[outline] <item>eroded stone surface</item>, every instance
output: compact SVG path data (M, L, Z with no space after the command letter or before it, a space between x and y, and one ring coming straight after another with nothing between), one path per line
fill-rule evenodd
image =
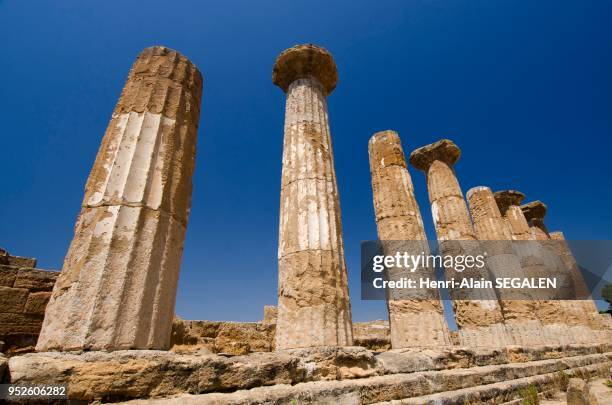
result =
M175 319L173 324L171 344L173 352L191 353L204 348L213 353L224 353L234 355L241 355L253 352L271 352L274 348L275 324L248 322L191 321Z
M532 234L532 239L539 240L546 240L550 238L547 230L544 224L544 220L547 210L547 206L540 201L534 201L529 203L525 204L520 207L530 227Z
M352 345L352 327L338 194L328 120L326 96L333 87L328 79L337 74L331 55L321 48L307 45L291 48L280 55L275 65L273 77L275 83L287 92L284 137L278 258L279 262L278 310L276 332L276 349L331 345Z
M36 350L111 350L135 348L165 349L169 347L178 275L191 197L191 187L200 104L202 79L196 67L187 58L163 46L144 49L133 65L104 137L87 183L82 208L75 227L75 235L65 259L62 272L54 288Z
M268 305L264 306L264 316L262 322L262 323L267 324L276 324L277 318L277 307L275 306Z
M516 190L504 190L502 191L498 191L494 193L494 197L500 211L501 215L506 215L507 210L511 206L519 206L524 199L526 194Z
M182 355L161 351L144 351L86 352L81 354L56 352L28 354L11 358L9 364L11 383L30 384L68 384L69 395L73 399L116 401L121 399L166 397L173 395L211 393L198 399L232 400L238 395L245 401L257 402L259 393L268 399L285 385L291 385L293 390L276 399L292 400L289 395L310 395L313 402L324 393L317 390L322 384L327 393L357 394L365 403L404 398L469 387L591 365L609 365L612 356L607 345L577 345L569 347L509 348L470 349L466 348L432 349L405 349L378 354L356 347L327 347L296 349L270 353L254 353L247 356L226 357L210 354ZM509 358L511 350L521 355L516 363L511 363ZM239 394L218 394L224 391L247 390Z
M46 305L55 281L60 273L10 265L0 265L0 339L2 343L0 351L12 355L16 353L32 351L38 337L42 323ZM29 263L34 263L36 259L31 259Z
M404 154L398 134L393 131L382 131L373 135L369 142L370 167L376 220L379 240L383 241L383 248L387 250L386 254L393 255L400 251L414 255L429 254L429 249L421 215L414 193L412 181L406 166ZM438 290L424 290L423 297L403 296L403 290L388 290L387 306L389 313L392 348L398 348L420 346L446 346L450 344L450 336L444 317ZM414 279L416 283L422 277L436 278L433 267L422 266L412 272L404 269L386 268L387 280ZM406 252L407 246L414 247L412 243L408 245L399 241L416 241L423 241L416 251Z
M272 82L287 92L290 86L295 80L313 77L321 84L326 95L330 94L335 88L338 79L338 75L336 66L332 56L326 49L312 44L296 45L283 51L277 58L273 69Z
M462 192L452 167L460 155L460 150L452 141L445 139L411 152L410 161L416 168L425 172L433 219L440 248L440 255L479 255L480 249ZM456 321L459 328L460 341L462 345L477 346L487 346L510 343L506 334L502 313L496 295L489 290L470 291L468 299L462 298L469 291L451 290ZM471 277L476 279L489 278L488 269L467 269L460 273L451 268L445 269L447 278Z
M486 262L494 277L524 278L526 276L521 264L520 258L516 253L511 243L512 235L510 228L500 212L493 193L490 188L481 186L470 189L467 194L472 219L477 239L484 241L499 241L499 243L492 242L485 242L488 248ZM537 345L546 343L541 333L542 325L534 313L531 300L534 298L525 289L517 289L510 291L500 291L499 296L508 335L514 344L529 345Z

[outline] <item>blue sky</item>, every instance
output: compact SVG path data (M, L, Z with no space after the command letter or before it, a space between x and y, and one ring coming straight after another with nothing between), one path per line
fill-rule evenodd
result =
M0 0L0 78L1 144L0 245L15 254L38 257L40 268L59 269L70 241L85 182L112 111L134 58L144 47L159 44L176 49L196 63L205 77L192 208L177 298L177 314L186 319L258 320L262 315L262 305L276 302L277 273L276 254L284 105L284 93L271 84L272 65L279 51L298 43L312 42L330 49L339 68L339 84L328 101L339 187L354 320L386 318L384 302L362 302L359 298L359 241L376 239L366 141L376 130L393 129L399 132L406 152L444 137L454 140L464 153L456 168L463 191L482 184L497 189L515 188L549 205L548 225L551 230L562 230L571 239L611 239L612 211L611 165L612 129L612 2L546 1L310 1L136 2L30 1ZM410 170L429 235L434 236L423 173Z

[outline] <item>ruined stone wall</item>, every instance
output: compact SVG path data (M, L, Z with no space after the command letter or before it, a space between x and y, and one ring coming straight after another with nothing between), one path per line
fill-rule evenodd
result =
M0 351L11 354L17 352L31 350L36 343L42 324L47 303L59 272L36 269L36 259L14 256L0 248Z
M276 317L272 315L277 307L267 305L264 309L264 319L260 322L238 322L195 320L183 320L177 317L173 322L171 342L171 351L178 353L188 353L205 352L234 355L242 355L254 352L270 352L275 350ZM391 350L390 330L388 321L377 320L368 322L353 322L354 345L377 351Z

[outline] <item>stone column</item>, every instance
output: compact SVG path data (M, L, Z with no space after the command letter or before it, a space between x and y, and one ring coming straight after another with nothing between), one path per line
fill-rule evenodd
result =
M552 240L543 219L547 212L547 206L539 200L520 206L529 225L532 239L540 242L544 248L544 255L547 265L547 273L557 278L562 283L556 287L559 293L556 300L552 301L556 321L564 324L564 328L568 329L569 343L588 343L596 341L597 337L589 327L588 316L580 301L562 298L571 298L574 288L571 272L571 267L567 267L567 263L563 261L563 251L559 249L560 243Z
M337 80L337 69L331 54L325 49L312 45L299 45L284 51L277 58L273 72L273 82L287 93L286 104L282 171L278 257L279 261L278 311L276 331L276 349L282 349L331 345L352 345L352 327L348 286L342 235L340 209L328 119L326 97L334 90Z
M459 158L461 150L451 141L445 139L413 151L410 157L411 165L426 173L429 197L441 255L481 255L480 247L477 241L462 192L452 167ZM466 290L451 290L456 321L459 328L459 337L462 345L471 346L489 346L510 344L503 322L503 315L496 296L491 290L472 291L466 298ZM490 280L490 276L487 269L474 269L458 272L451 268L446 268L446 277L458 279L463 277Z
M544 254L542 246L534 241L531 229L520 206L525 196L522 192L514 190L506 190L493 193L495 200L509 228L514 244L514 248L521 261L521 265L526 276L537 278L545 276L549 270L543 258ZM566 344L572 342L567 325L559 322L557 314L558 308L554 301L543 299L537 291L531 291L532 295L530 305L533 312L543 325L541 337L548 343L555 344Z
M421 215L414 193L412 181L408 171L400 139L395 131L382 131L373 135L369 142L369 155L375 213L379 239L383 244L383 248L393 250L385 253L391 255L398 251L407 251L412 255L429 254L429 249ZM437 290L420 289L418 294L396 289L388 292L387 304L389 313L390 331L392 348L401 348L419 346L447 346L451 345L449 332L444 317L442 304ZM389 279L412 278L427 277L435 281L435 270L431 267L421 266L413 272L405 269L387 269Z
M135 61L107 129L86 185L82 208L75 226L75 233L49 303L37 346L38 351L150 349L165 349L169 347L179 269L191 200L191 180L193 171L202 86L202 76L192 62L174 50L162 47L152 47L144 50Z
M499 191L494 193L494 198L502 215L508 226L512 240L531 240L531 235L529 225L520 207L521 203L525 197L524 193L514 190L506 190L504 191Z
M498 207L491 189L487 187L476 187L469 190L467 194L472 219L477 238L482 241L483 247L488 254L486 260L488 267L495 277L506 278L525 278L525 274L521 266L521 260L514 250L512 243L512 235L509 227ZM533 310L532 298L529 292L521 289L505 290L498 291L507 331L514 343L524 345L536 345L546 343L541 334L542 325Z
M549 233L551 238L555 243L561 258L565 264L570 270L570 275L574 288L574 297L585 297L574 301L572 306L578 310L580 309L584 317L583 324L593 330L596 340L603 342L611 341L611 337L606 330L605 320L610 316L600 314L594 302L590 297L589 289L583 277L580 269L565 239L563 232L558 231Z
M561 258L565 264L570 270L570 274L574 287L574 293L576 297L589 297L590 295L589 289L576 262L574 257L565 239L563 232L558 231L549 233L550 238L558 243L558 247ZM585 310L588 312L598 313L598 309L592 299L588 298L579 301Z

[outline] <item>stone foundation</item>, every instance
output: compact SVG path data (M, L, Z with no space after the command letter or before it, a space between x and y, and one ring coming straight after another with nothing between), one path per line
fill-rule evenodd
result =
M13 256L4 250L0 248L0 343L0 351L9 354L33 350L39 335L44 317L45 309L59 272L36 269L36 259L23 257Z
M191 355L148 350L134 350L110 352L61 353L57 352L32 353L10 358L8 364L11 384L67 384L70 398L90 401L117 402L133 399L160 399L152 403L244 404L257 403L324 403L365 404L409 399L415 403L429 403L432 395L455 395L457 390L480 390L485 397L492 398L501 393L493 384L519 387L528 383L543 389L562 373L571 376L574 372L597 374L607 371L612 364L612 345L572 345L560 346L477 348L401 349L378 353L359 347L326 347L297 349L230 357L204 353ZM507 387L505 400L511 399L517 392Z

